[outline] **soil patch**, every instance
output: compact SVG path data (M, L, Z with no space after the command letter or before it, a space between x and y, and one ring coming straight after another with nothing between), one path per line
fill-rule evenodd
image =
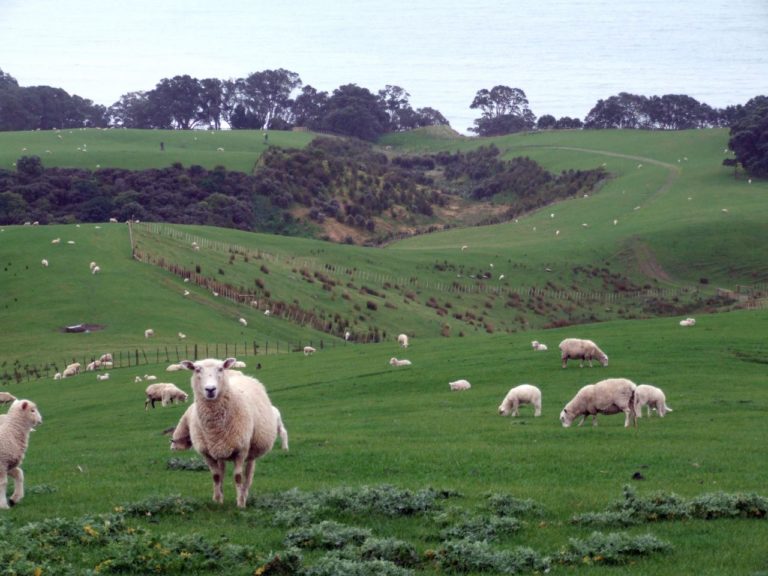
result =
M106 328L104 325L97 324L81 323L83 324L78 324L66 326L60 328L60 332L67 333L86 333L100 331Z

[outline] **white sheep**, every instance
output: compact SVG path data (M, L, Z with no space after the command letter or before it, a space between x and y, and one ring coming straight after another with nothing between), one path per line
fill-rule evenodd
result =
M96 274L100 273L101 270L99 266L98 265L92 268L91 273L95 275Z
M97 263L95 261L91 261L89 264L89 270L92 272L97 267Z
M101 363L101 367L104 369L112 369L114 365L115 364L111 361L106 361Z
M519 415L518 409L520 405L527 404L531 404L534 409L534 418L541 415L542 396L539 388L533 385L527 384L522 384L510 389L499 406L498 411L500 415L505 416L511 415L515 417Z
M652 408L656 410L660 417L664 417L667 412L674 411L666 405L666 400L664 392L660 388L646 384L639 384L636 391L638 400L637 409L637 416L639 419L642 415L642 407L647 406L648 417L650 417Z
M471 388L470 382L464 379L460 379L456 381L449 382L449 387L451 391L460 391L467 390Z
M101 367L101 363L99 360L95 360L87 364L85 370L88 371L94 371Z
M284 425L281 414L278 408L273 405L272 409L277 421L277 433L281 440L281 449L287 451L289 450L289 441L287 429Z
M113 357L111 353L106 353L101 355L99 359L98 359L102 364L106 362L113 362Z
M145 374L144 376L144 380L147 381L153 381L157 380L157 377L154 375Z
M345 331L344 337L345 341L349 341L351 337L351 332L347 330L348 331Z
M232 369L241 369L246 367L246 363L238 360L232 365Z
M178 422L172 437L172 449L186 449L192 446L206 461L213 477L213 501L223 503L222 481L224 477L226 461L233 461L237 507L245 507L253 477L255 460L271 451L278 434L277 419L266 391L261 382L238 371L229 370L236 361L235 357L224 360L206 359L194 362L186 360L181 363L184 367L194 372L191 381L195 400Z
M561 351L562 367L566 367L568 359L580 359L580 367L583 367L584 360L588 360L590 368L592 365L592 360L597 359L603 367L608 366L608 357L593 341L575 338L566 338L558 345Z
M403 333L398 335L397 340L399 344L402 348L408 348L409 343L409 339L407 335Z
M679 325L685 327L690 327L695 325L697 321L693 318L689 318L679 321Z
M398 367L404 366L408 366L412 364L410 360L404 359L399 360L395 357L392 357L389 362L390 365Z
M151 328L144 330L144 337L147 338L154 337L155 334L153 329Z
M241 317L238 321L242 326L247 327L248 323L246 319Z
M52 240L51 239L51 244L58 244L62 241L61 240L60 238L56 238Z
M0 404L10 403L17 399L17 398L10 393L6 392L0 392Z
M314 353L316 350L314 347L310 346L306 346L303 348L303 352L305 356L308 356Z
M183 369L183 365L182 367L181 364L175 363L171 363L173 364L168 365L166 369L166 371L172 372L175 371L179 371Z
M78 362L74 362L65 367L64 371L62 373L62 378L65 378L73 376L79 373L81 369L81 364Z
M24 497L24 473L20 467L25 456L28 445L30 432L38 425L42 423L42 417L35 403L29 400L14 400L7 414L0 418L0 509L6 509L18 503ZM7 497L7 480L9 476L14 480L14 490L9 501Z
M139 383L143 382L143 381L142 377L137 375L137 376L134 377L134 383Z
M174 383L154 383L147 386L145 390L145 411L151 403L153 409L156 401L160 401L163 407L174 403L174 399L180 402L186 402L188 397L187 393L180 389Z
M532 348L536 351L547 351L548 347L544 344L536 340L535 340L530 344L532 344Z
M578 426L582 425L587 415L592 415L592 425L597 426L597 414L615 414L621 412L625 412L625 427L629 427L632 421L637 426L637 405L638 401L635 384L630 380L623 378L612 378L582 387L570 402L566 404L560 415L560 421L564 427L569 427L577 416L582 416Z
M56 372L54 375L53 379L56 380L61 380L62 378L62 373L60 372Z
M43 259L42 258L41 263L43 267L48 267L49 265L49 263L47 259Z
M187 337L185 333L179 332L178 331L177 337L182 340L187 338L185 337Z
M109 379L110 377L109 373L105 373L101 374L97 374L96 377L98 381L104 381Z

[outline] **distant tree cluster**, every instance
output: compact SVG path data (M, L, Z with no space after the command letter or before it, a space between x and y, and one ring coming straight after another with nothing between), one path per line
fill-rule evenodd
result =
M731 126L730 133L729 146L735 153L735 161L740 162L748 174L759 177L768 177L768 96L760 96L750 100L746 105L737 107L734 114L735 118Z

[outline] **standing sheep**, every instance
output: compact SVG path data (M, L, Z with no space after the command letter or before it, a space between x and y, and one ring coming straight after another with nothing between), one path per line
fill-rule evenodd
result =
M15 400L11 406L8 413L0 419L0 509L6 509L18 503L24 497L24 473L20 467L25 455L28 444L30 432L38 425L42 423L42 418L35 403L28 400ZM9 500L7 498L7 479L9 475L14 481L14 491Z
M305 356L308 356L314 353L316 350L314 347L310 346L306 346L303 348L303 352Z
M74 363L67 365L62 374L62 378L65 378L73 376L79 373L82 365L78 362L74 362Z
M155 334L153 329L149 328L144 331L144 337L147 338L154 337Z
M541 416L541 408L542 396L539 388L529 384L522 384L510 389L500 405L498 409L499 414L503 416L511 415L515 417L519 415L518 406L525 404L531 404L534 409L534 417Z
M397 340L399 344L402 348L408 348L409 344L409 339L407 335L407 334L402 333L398 335Z
M562 367L566 368L568 359L580 359L580 367L583 367L584 360L588 360L590 368L592 365L592 360L597 359L603 367L608 367L608 357L593 341L575 338L566 338L559 345L561 352Z
M646 384L641 384L637 386L636 394L638 398L637 413L638 418L642 416L642 407L647 406L648 417L650 417L652 408L656 410L660 417L664 417L666 413L673 410L666 405L665 393L660 388Z
M566 404L560 415L560 421L564 427L569 427L577 416L582 416L578 426L582 425L587 415L592 415L592 425L597 426L597 414L615 414L619 412L625 412L625 427L629 427L631 421L637 426L637 402L636 385L628 379L622 378L613 378L600 381L595 384L586 385L580 389L571 401Z
M278 422L265 388L259 381L238 371L229 370L237 360L230 357L224 361L216 359L205 359L194 362L186 360L180 363L187 369L193 371L191 382L195 400L178 422L172 438L172 449L183 450L193 446L206 461L212 474L213 484L213 501L223 503L222 481L224 477L226 461L233 461L238 507L245 507L253 477L255 460L271 451L278 433Z
M153 409L156 401L161 401L161 405L164 407L169 404L173 404L174 400L181 402L187 402L188 394L180 389L172 383L154 383L147 386L145 392L146 396L145 405L145 411L150 403Z

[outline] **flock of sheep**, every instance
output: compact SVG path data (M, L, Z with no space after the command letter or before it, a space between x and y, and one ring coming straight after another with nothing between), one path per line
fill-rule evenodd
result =
M193 448L203 457L212 475L214 502L223 503L222 485L227 461L233 462L237 507L245 507L253 479L255 460L270 452L279 435L283 450L288 450L288 435L279 410L272 404L263 383L237 369L246 366L234 358L191 361L187 360L168 366L167 371L184 369L192 372L191 383L194 399L171 431L171 450L186 450ZM568 427L580 416L579 426L591 414L593 426L597 424L597 414L625 413L625 427L636 424L643 406L656 410L661 418L669 411L663 390L647 384L636 385L626 378L609 378L581 388L560 413L561 426ZM43 421L34 401L17 399L7 392L0 392L0 403L12 403L8 413L0 416L0 508L7 508L19 502L24 496L24 474L20 466L24 459L31 431ZM540 388L530 384L521 384L510 389L497 409L501 416L519 416L519 406L532 405L535 417L541 416L542 396ZM608 366L608 356L591 340L568 338L560 343L562 367L566 368L568 360L578 359L581 365L597 360L603 366ZM189 395L173 384L152 382L145 390L145 410L159 400L164 407L173 401L186 402ZM87 366L86 371L113 364L111 354L105 354ZM462 379L448 383L452 392L471 389L469 381ZM74 362L56 377L64 378L77 374L82 366ZM411 365L410 360L392 358L389 363L394 366ZM400 334L397 341L404 350L410 345L406 334ZM10 499L6 495L8 476L14 480L14 491ZM534 340L532 347L538 351L546 350L546 346ZM304 355L311 355L316 349L305 346Z

